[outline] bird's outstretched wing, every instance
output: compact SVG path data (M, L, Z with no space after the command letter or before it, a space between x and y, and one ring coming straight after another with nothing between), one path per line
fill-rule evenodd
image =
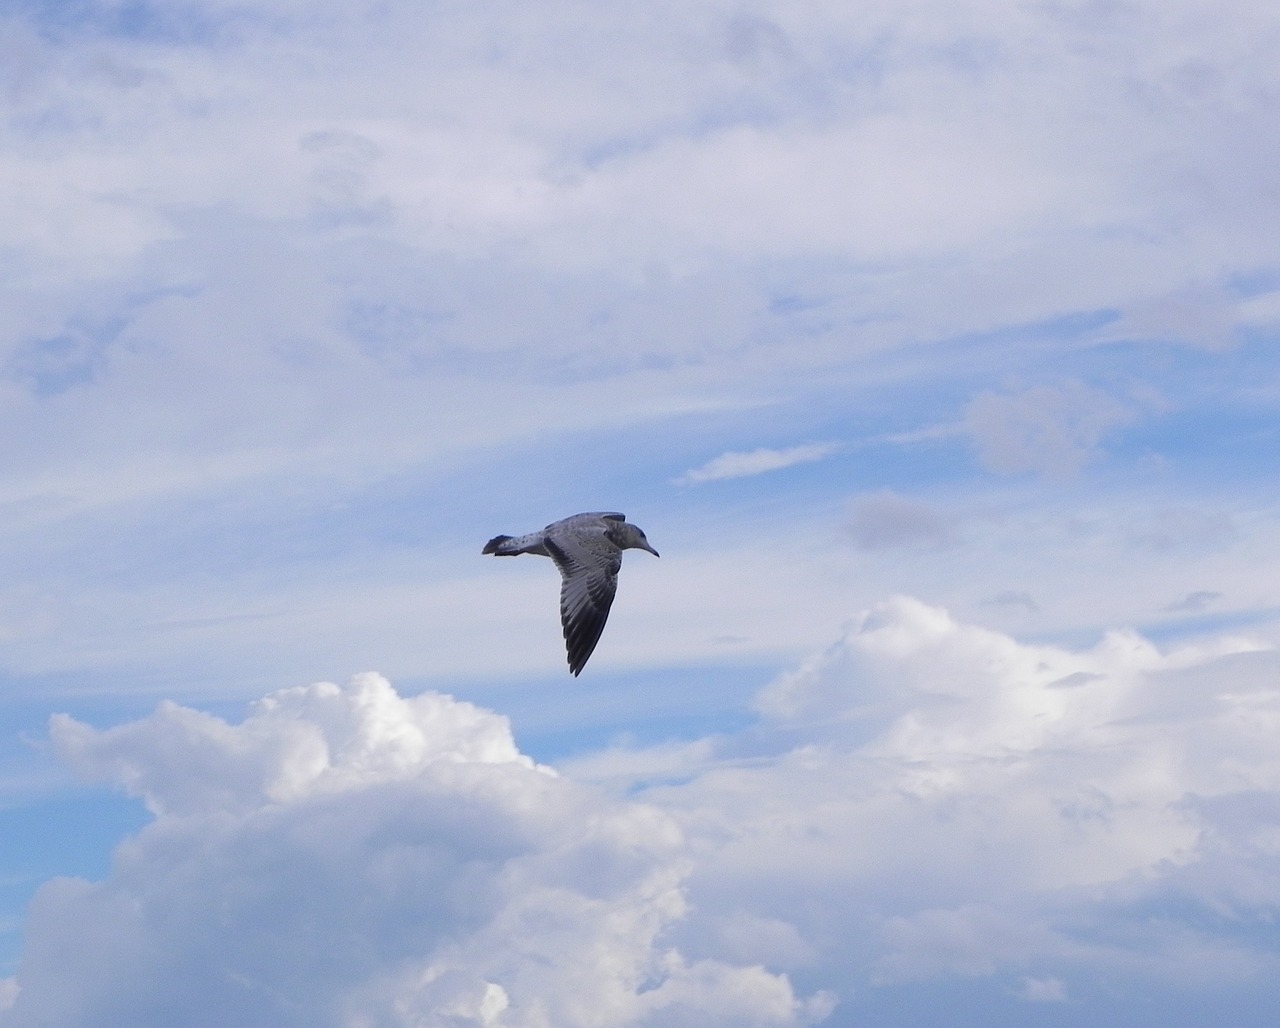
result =
M570 672L577 677L600 640L616 591L618 573L621 567L621 550L606 537L602 526L599 532L561 532L549 531L545 539L546 550L555 562L562 576L560 612Z

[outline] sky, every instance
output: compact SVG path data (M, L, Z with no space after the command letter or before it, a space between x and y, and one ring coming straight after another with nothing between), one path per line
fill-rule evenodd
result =
M0 982L0 1026L558 1027L1272 1025L1280 1005L1280 496L1280 9L1259 0L955 0L407 3L402 0L0 0ZM551 562L482 558L483 542L588 510L624 510L663 555L628 553L608 628L580 678L567 674Z

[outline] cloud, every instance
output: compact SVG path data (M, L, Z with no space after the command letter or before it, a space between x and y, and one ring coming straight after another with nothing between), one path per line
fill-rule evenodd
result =
M692 485L727 479L754 476L800 464L821 461L839 450L840 446L836 443L816 443L781 449L762 448L745 452L727 452L698 468L689 470L673 481L679 485Z
M644 1001L728 1009L730 991L785 1005L784 970L799 994L992 967L1004 998L1026 995L1023 982L1061 979L1073 1004L1087 1002L1093 945L1119 922L1136 966L1259 955L1191 926L1182 951L1150 927L1179 904L1170 867L1185 858L1219 881L1206 839L1220 832L1244 880L1266 882L1266 842L1240 827L1254 814L1133 794L1133 782L1211 763L1185 725L1211 725L1225 775L1255 776L1265 760L1228 731L1215 676L1158 666L1128 677L1090 649L1037 648L972 631L961 616L1026 621L1031 587L1043 638L1077 638L1136 621L1204 584L1266 606L1276 523L1262 441L1272 436L1280 208L1274 201L1280 11L1273 2L1212 3L1032 4L994 18L989 1L744 6L664 1L626 8L563 0L530 5L432 4L213 0L168 4L8 4L0 46L1 184L0 432L3 436L0 620L13 696L145 691L242 699L340 667L373 666L459 690L527 679L511 700L571 733L606 707L619 722L743 702L741 664L769 669L833 638L832 664L806 694L766 693L756 734L690 742L676 773L661 774L663 753L636 757L653 781L676 781L667 815L709 798L683 829L699 846L650 854L653 869L687 857L700 909L668 917L646 952L658 965L682 932L681 961ZM114 776L152 797L160 827L125 848L164 882L237 880L251 834L323 806L299 754L332 748L328 730L271 722L258 744L181 707L156 711L154 736L111 735ZM950 515L908 498L985 488L938 434L905 454L883 447L866 457L904 496L866 496L853 536L893 561L828 544L849 484L807 473L805 494L735 509L731 489L669 490L662 458L695 438L822 439L910 440L912 426L963 421L982 466L998 474L1069 475L1102 457L1147 385L1179 412L1153 440L1166 472L1124 467L1107 484L1143 497L1080 495L1069 512L1034 479L1002 485L1008 517L971 521L943 554ZM656 630L612 636L634 686L600 691L591 703L528 684L558 658L545 580L492 588L469 540L511 506L581 509L586 497L666 521L686 556L619 598ZM445 943L368 955L390 906L360 859L398 828L388 817L346 869L370 897L366 933L321 941L354 957L307 1006L390 997L516 1022L534 995L468 949L496 919L458 932L456 964L481 968L473 978L443 972ZM150 980L183 916L217 922L210 908L153 902L141 876L86 886L82 901L152 919L119 936L121 968ZM982 737L1060 723L1112 690L1173 723L1166 745L1101 709L1098 746L1081 728L1027 750L983 748ZM836 640L838 618L898 588L950 605L950 628L930 637L927 614L876 610L914 644L877 662L872 624ZM1049 864L1055 847L1165 888L1140 896L1108 879L1085 900L1018 877ZM32 924L55 944L28 952L26 1009L52 1001L51 969L80 901L51 885ZM947 733L962 759L872 749L898 731ZM794 450L730 454L686 473L763 471ZM982 846L1009 863L1009 902L982 891ZM458 766L527 783L537 770L468 756ZM1143 819L1159 814L1201 832L1184 845L1159 821L1143 864ZM1219 679L1235 681L1268 657L1205 657ZM280 967L255 978L290 1003L303 989ZM734 780L751 784L777 824L731 800ZM638 885L605 898L624 926L641 902ZM477 875L502 910L517 910L517 885ZM907 688L933 644L956 657ZM1268 703L1261 687L1234 700L1243 725ZM386 768L369 773L368 808L393 791ZM1108 858L1107 833L1138 840L1128 862ZM492 646L496 603L512 611L503 646ZM715 496L714 530L686 508ZM180 825L204 827L209 866ZM1225 522L1197 516L1235 494ZM1016 967L1023 940L1047 965ZM1072 534L1062 520L1120 527ZM705 666L723 687L690 688ZM494 823L522 816L493 799ZM1148 502L1173 513L1125 519ZM1074 936L1062 909L1086 911ZM321 865L321 842L295 863Z
M681 889L690 861L678 825L651 805L614 801L532 762L515 748L506 719L435 693L402 699L380 676L367 674L342 687L325 684L279 691L258 702L240 725L169 703L144 720L103 731L57 716L50 727L57 752L83 776L113 783L145 799L156 820L120 848L110 877L98 883L60 878L45 884L32 904L14 1001L0 1023L103 1025L356 1025L435 1024L524 1026L721 1024L798 1025L822 1019L831 1007L823 995L800 1001L783 975L705 955L688 961L663 938L687 910Z
M55 18L45 4L13 18L6 63L14 116L0 176L17 202L0 222L0 242L22 274L9 294L0 363L26 390L0 425L8 439L28 426L31 468L126 466L163 448L194 461L212 449L235 459L276 447L338 473L396 472L459 446L544 445L546 435L751 400L785 381L807 394L849 374L869 348L938 340L1176 293L1197 261L1210 296L1227 268L1274 264L1275 226L1267 221L1271 114L1263 101L1276 75L1258 48L1275 23L1263 4L1240 10L1240 39L1191 28L1194 19L1083 17L1044 7L996 24L982 4L929 4L919 19L886 4L856 19L819 7L766 19L701 5L673 5L625 27L579 3L559 2L537 19L482 3L454 9L392 5L376 20L334 3L315 16L286 1L248 14L234 4L188 4L172 15L115 4L86 4ZM823 296L804 331L782 331L769 299L779 291ZM1197 53L1196 73L1169 64L1188 45ZM1240 188L1194 194L1230 171ZM1249 222L1212 217L1238 202Z
M1214 604L1217 600L1222 598L1222 593L1210 590L1197 590L1187 594L1182 599L1173 602L1161 608L1164 612L1175 613L1199 613L1204 611Z
M1210 285L1185 285L1165 296L1134 303L1117 323L1107 328L1106 337L1120 339L1133 337L1178 342L1202 347L1209 350L1225 350L1236 342L1236 325L1245 307L1221 282ZM1250 310L1258 311L1261 305L1255 304Z
M1130 541L1137 546L1157 551L1180 549L1215 549L1231 541L1238 533L1234 519L1226 511L1182 505L1160 509L1149 513L1145 519L1131 528L1129 534Z
M1034 597L1029 592L1018 590L1003 590L984 602L992 606L1007 608L1020 608L1030 613L1037 613L1040 608Z
M1056 978L1037 978L1027 977L1023 984L1023 997L1031 1002L1050 1003L1067 1002L1067 994L1063 981Z
M1098 1023L1100 995L1111 1013L1176 989L1192 996L1243 985L1273 992L1280 956L1255 929L1280 908L1280 859L1270 841L1280 823L1280 766L1272 744L1280 718L1276 653L1227 637L1164 651L1131 631L1114 631L1086 649L1026 643L903 596L867 609L833 644L759 694L760 722L747 730L635 754L593 754L553 772L519 753L504 718L435 693L404 699L377 675L271 693L238 725L171 703L140 721L100 731L63 716L51 723L56 750L82 776L116 784L145 799L156 820L120 847L108 879L49 881L32 903L22 963L0 1024L200 1024L206 1010L243 1024L706 1025L859 1024L861 1002L889 1011L901 990L929 982L950 1006L1060 1002L1077 1024Z
M1070 477L1099 455L1099 444L1108 432L1135 419L1134 411L1109 394L1073 380L1058 386L1039 386L1012 393L982 392L971 401L965 417L983 468L1003 475L1035 472L1051 477Z
M766 689L757 701L782 748L769 753L766 735L721 744L721 760L674 784L650 786L639 795L668 811L713 856L694 869L689 898L702 915L677 929L685 950L698 951L690 936L718 938L711 915L787 924L810 948L793 956L792 974L837 990L850 1023L858 1023L858 993L891 990L926 981L975 1014L1002 995L1046 1003L1071 996L1083 1025L1156 991L1270 986L1280 957L1250 926L1268 922L1280 894L1263 880L1280 869L1280 857L1259 842L1280 825L1280 766L1265 741L1280 712L1276 653L1229 640L1164 652L1133 632L1114 632L1085 650L1020 643L1004 634L957 622L941 609L902 597L869 610L831 647ZM989 990L948 990L957 981L990 983Z
M940 513L928 505L907 499L888 489L856 497L852 502L848 528L856 544L865 551L917 545L944 545L952 539L951 526Z

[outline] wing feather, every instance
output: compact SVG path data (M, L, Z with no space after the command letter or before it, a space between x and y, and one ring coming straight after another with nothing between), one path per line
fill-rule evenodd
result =
M560 611L569 667L572 674L578 675L593 652L603 632L616 591L618 573L621 567L621 550L604 535L603 529L598 533L550 533L545 540L547 549L560 571L562 578Z

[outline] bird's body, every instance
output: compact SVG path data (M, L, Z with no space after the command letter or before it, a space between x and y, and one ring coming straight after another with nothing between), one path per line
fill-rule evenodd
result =
M553 523L539 531L519 536L497 535L484 546L482 553L500 556L514 556L525 553L548 556L554 561L562 576L560 604L562 626L570 671L577 677L592 653L603 631L615 593L624 549L639 548L659 556L638 527L627 522L624 514L613 512L580 513Z

